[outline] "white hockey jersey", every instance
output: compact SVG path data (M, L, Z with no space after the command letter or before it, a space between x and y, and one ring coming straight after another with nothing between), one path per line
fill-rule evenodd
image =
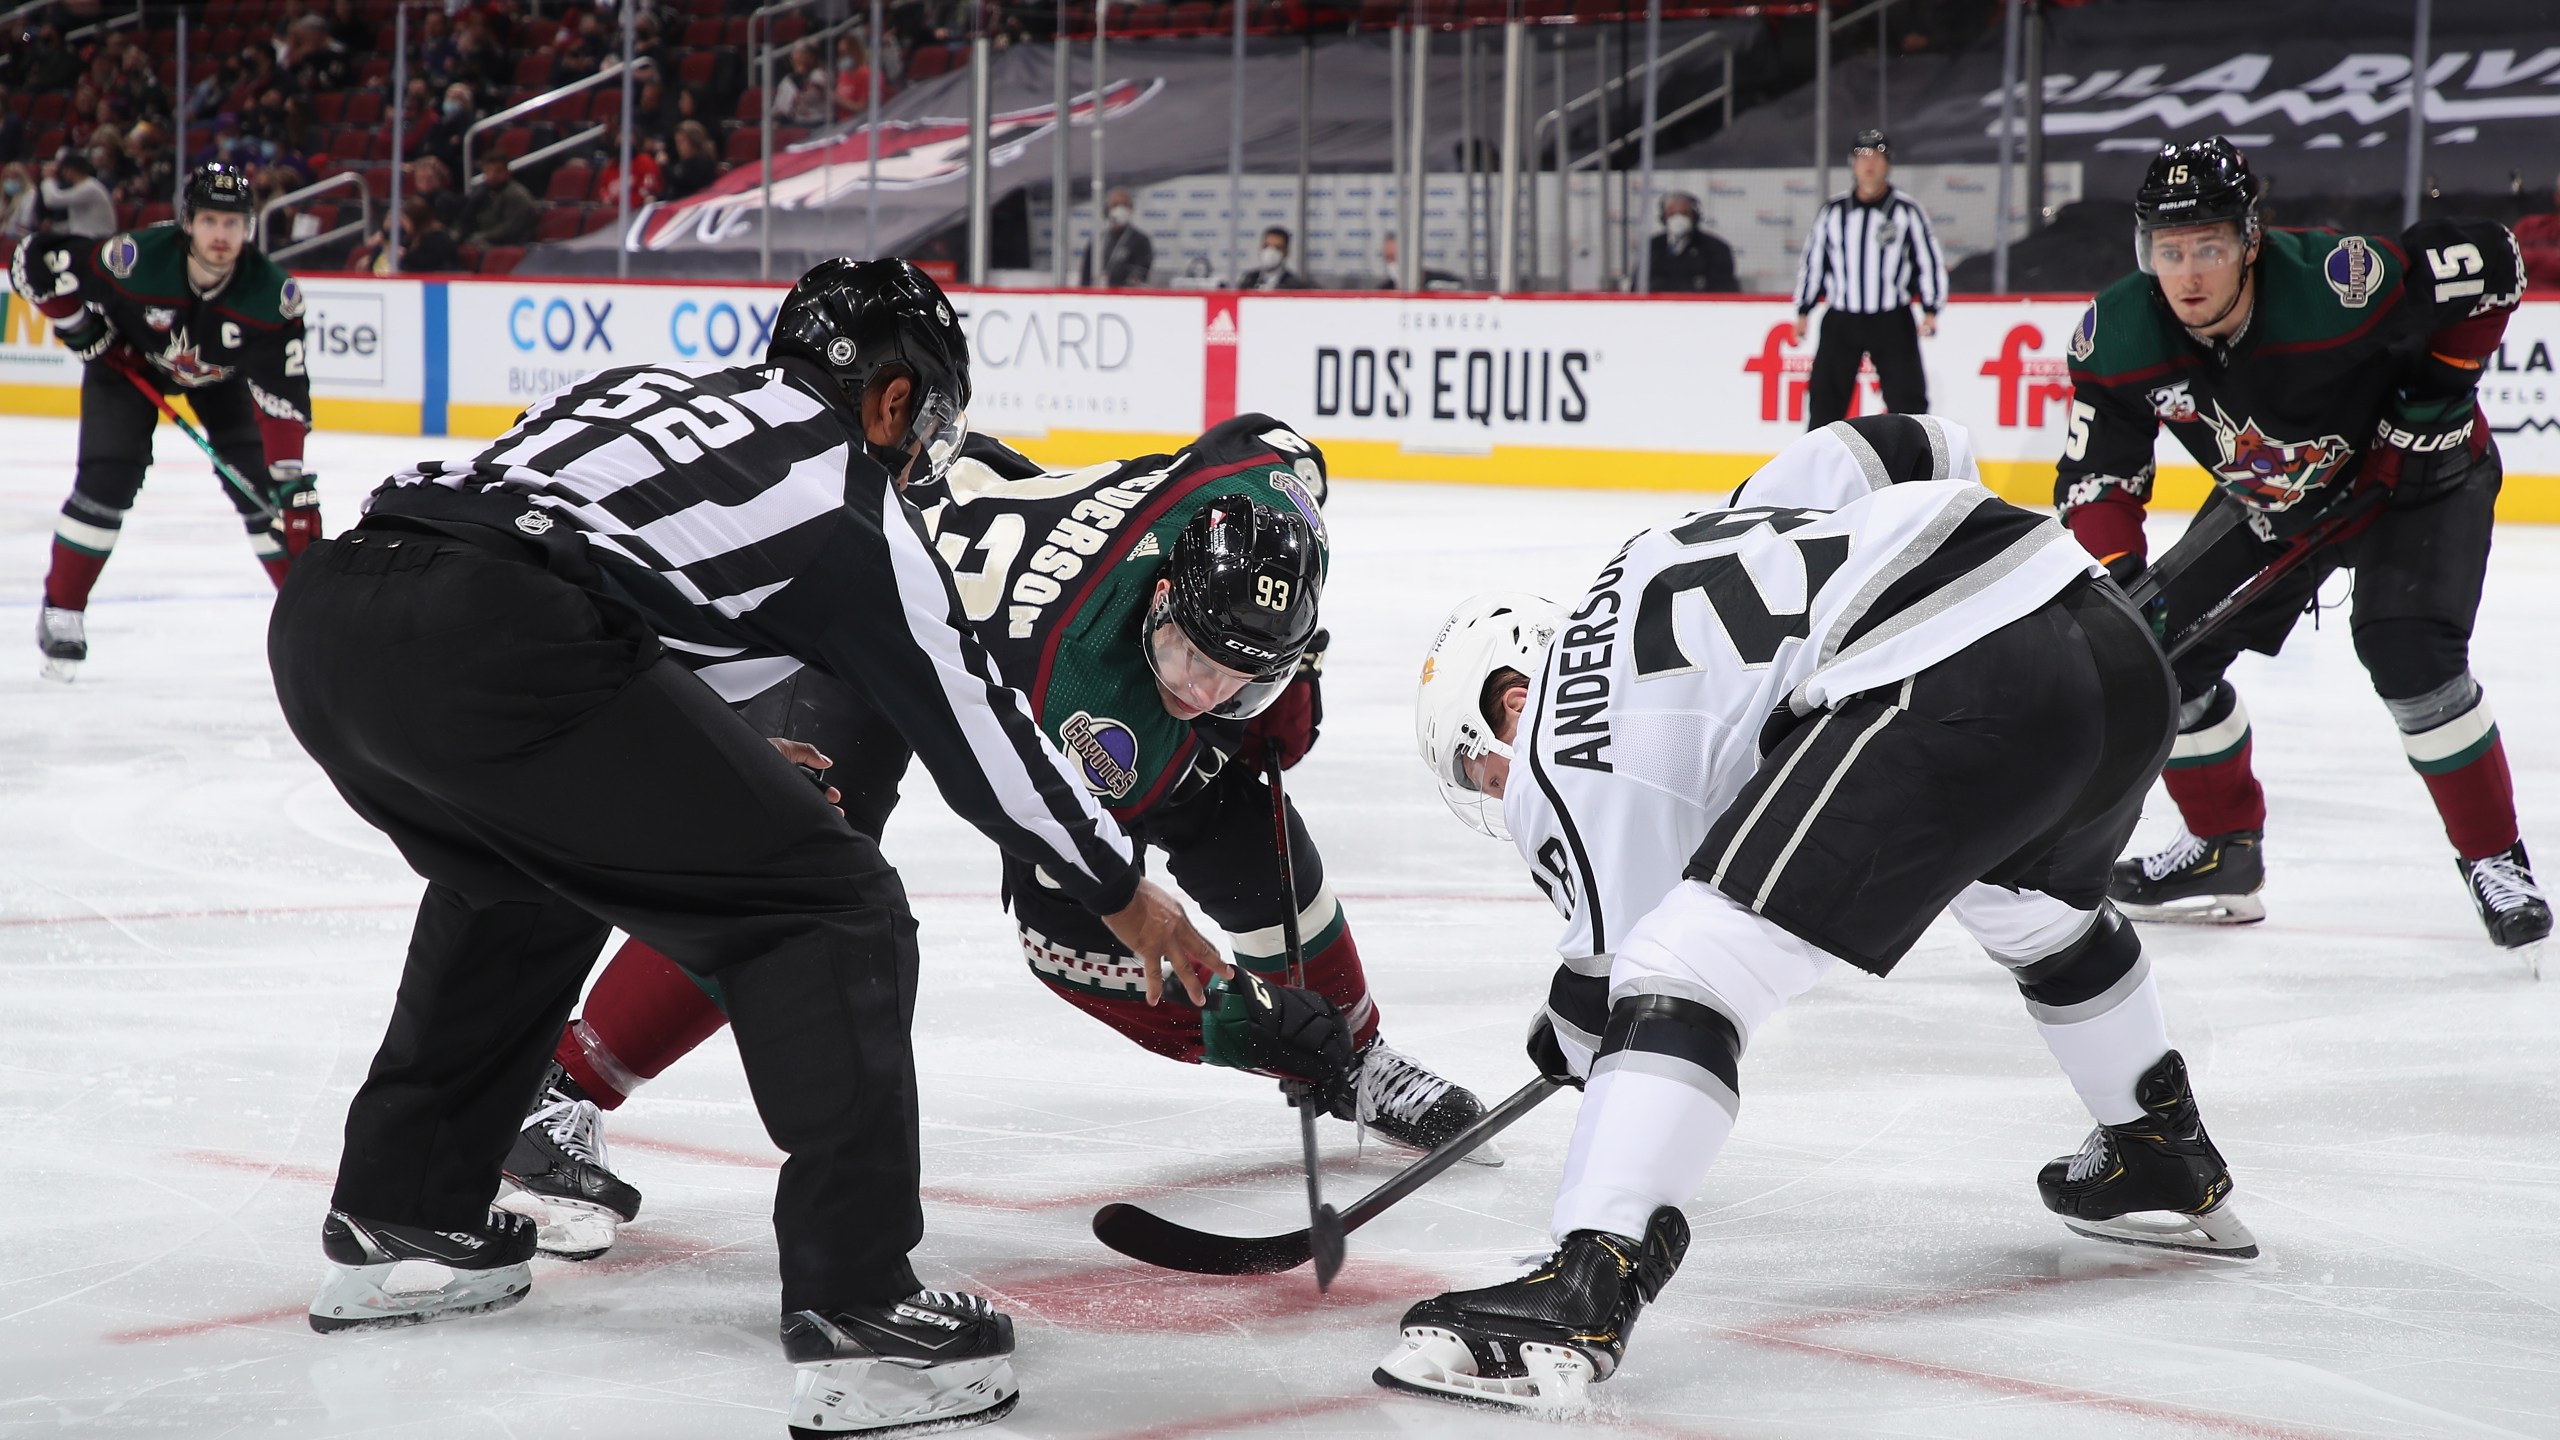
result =
M1568 923L1557 949L1568 963L1602 955L1672 888L1714 822L1759 766L1761 733L1781 707L1799 716L1913 675L2039 607L2081 575L2104 572L2055 520L2002 502L1978 482L1961 428L1929 417L1890 417L1893 426L1838 424L1802 437L1737 490L1726 509L1698 511L1630 539L1570 611L1530 685L1502 817L1538 884Z

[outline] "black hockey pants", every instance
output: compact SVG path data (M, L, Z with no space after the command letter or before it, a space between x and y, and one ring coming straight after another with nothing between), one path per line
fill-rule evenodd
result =
M115 530L135 501L153 457L158 413L129 378L106 363L87 365L82 383L78 467L66 513L89 524ZM255 487L269 480L255 404L246 381L234 380L183 393L214 450ZM254 534L266 531L265 511L253 500L217 478L217 482ZM182 446L192 455L195 449L190 441Z
M270 623L269 655L286 720L354 810L386 833L427 882L387 1036L350 1108L333 1207L376 1220L452 1228L482 1224L506 1154L609 926L619 926L723 988L752 1093L774 1143L787 1154L774 1202L784 1311L890 1300L917 1288L906 1257L921 1237L917 1102L909 1035L917 975L915 929L898 876L811 784L636 623L525 559L493 531L492 549L373 522L306 553L289 574Z
M2492 446L2459 481L2421 496L2395 497L2360 535L2315 553L2213 631L2174 664L2182 700L2210 692L2242 650L2275 655L2326 579L2343 567L2355 572L2350 626L2356 651L2380 697L2391 700L2423 696L2467 673L2468 647L2481 598L2503 476L2499 454ZM2167 631L2172 635L2248 580L2282 549L2243 526L2236 527L2182 572L2165 597ZM2217 490L2206 509L2234 504Z
M1912 415L1928 409L1927 383L1919 346L1917 323L1909 307L1874 314L1854 314L1834 309L1826 312L1819 327L1819 338L1807 384L1807 430L1815 430L1846 417L1862 359L1873 359L1887 411Z

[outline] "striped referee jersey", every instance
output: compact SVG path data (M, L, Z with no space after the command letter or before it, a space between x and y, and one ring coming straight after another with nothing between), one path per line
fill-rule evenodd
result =
M728 700L744 699L810 664L855 688L898 727L953 809L1014 856L1043 868L1078 900L1105 914L1124 907L1138 885L1129 842L1040 734L1026 707L970 632L948 573L889 474L867 454L828 395L834 383L813 366L791 358L755 367L656 365L604 371L537 401L508 432L466 462L429 461L390 477L368 500L366 513L503 531L533 544L554 571L614 604L637 610L667 649Z
M1917 301L1931 315L1944 305L1949 282L1946 267L1925 209L1903 192L1891 187L1874 203L1860 201L1853 193L1829 200L1817 215L1804 248L1793 301L1799 315L1826 301L1833 310L1857 314L1890 313Z

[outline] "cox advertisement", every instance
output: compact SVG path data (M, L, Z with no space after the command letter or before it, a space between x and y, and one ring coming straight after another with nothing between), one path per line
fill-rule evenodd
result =
M456 281L447 287L451 369L448 422L453 434L497 434L533 399L598 370L645 363L745 364L765 354L785 287ZM1038 440L1058 432L1106 432L1188 437L1199 429L1203 391L1200 299L989 291L952 296L972 355L972 425L993 433Z

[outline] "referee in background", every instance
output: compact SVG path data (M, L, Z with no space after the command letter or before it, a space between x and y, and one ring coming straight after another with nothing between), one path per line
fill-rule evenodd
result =
M1804 342L1810 312L1817 303L1828 303L1809 379L1806 428L1817 429L1847 417L1862 356L1872 358L1889 412L1918 413L1928 410L1927 384L1917 339L1935 334L1936 316L1946 297L1949 276L1925 209L1890 184L1891 161L1886 135L1872 127L1856 135L1849 156L1855 184L1851 194L1828 201L1817 215L1806 244L1795 289L1795 343Z

